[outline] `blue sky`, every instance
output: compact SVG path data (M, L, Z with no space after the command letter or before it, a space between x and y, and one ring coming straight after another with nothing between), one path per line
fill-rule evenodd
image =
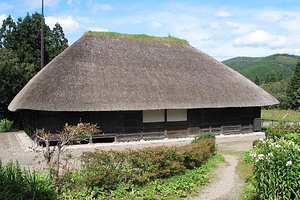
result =
M145 34L157 36L167 36L169 35L188 40L191 45L217 59L221 61L230 58L240 56L258 57L265 56L277 53L284 53L300 55L300 0L253 0L249 1L217 0L171 0L154 0L148 1L118 0L45 0L45 21L51 28L57 22L61 24L68 39L70 45L82 36L84 32L89 30L98 31L111 31L124 33L141 34ZM0 0L0 19L1 21L9 15L16 19L35 12L41 13L41 0Z

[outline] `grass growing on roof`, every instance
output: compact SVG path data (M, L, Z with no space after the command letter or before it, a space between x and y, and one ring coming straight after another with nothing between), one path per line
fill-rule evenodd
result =
M189 44L186 40L177 38L169 35L170 36L164 37L151 36L144 34L126 34L114 32L101 32L87 31L89 32L85 32L84 35L95 36L100 36L110 38L120 38L124 39L141 40L148 41L163 42L172 43L176 44L189 45Z

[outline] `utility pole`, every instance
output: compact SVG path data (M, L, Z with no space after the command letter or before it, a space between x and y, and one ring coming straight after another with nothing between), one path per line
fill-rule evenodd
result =
M44 66L44 0L42 0L42 9L41 24L41 70Z

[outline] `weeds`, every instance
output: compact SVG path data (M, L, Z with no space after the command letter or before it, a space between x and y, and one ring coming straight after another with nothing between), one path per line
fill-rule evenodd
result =
M11 121L7 119L3 119L1 120L0 121L0 132L7 132L12 130L13 125L13 121Z
M11 161L4 166L0 160L0 199L57 199L56 188L53 182L52 182L45 176L42 173L34 171L33 172L22 170L17 162L15 163Z

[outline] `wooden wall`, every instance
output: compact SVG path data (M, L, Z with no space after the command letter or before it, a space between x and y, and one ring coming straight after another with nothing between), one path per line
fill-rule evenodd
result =
M167 122L143 123L143 111L123 111L101 112L54 112L36 111L24 110L24 128L27 134L30 135L34 134L35 130L44 128L44 129L53 133L62 130L64 124L75 125L80 121L93 124L97 123L104 134L117 134L121 135L138 133L143 135L145 137L153 135L159 135L159 137L172 137L197 134L200 132L214 132L218 134L240 130L238 132L252 132L253 122L255 118L260 118L261 107L255 107L251 108L222 108L200 109L189 109L187 112L187 121L177 122Z

